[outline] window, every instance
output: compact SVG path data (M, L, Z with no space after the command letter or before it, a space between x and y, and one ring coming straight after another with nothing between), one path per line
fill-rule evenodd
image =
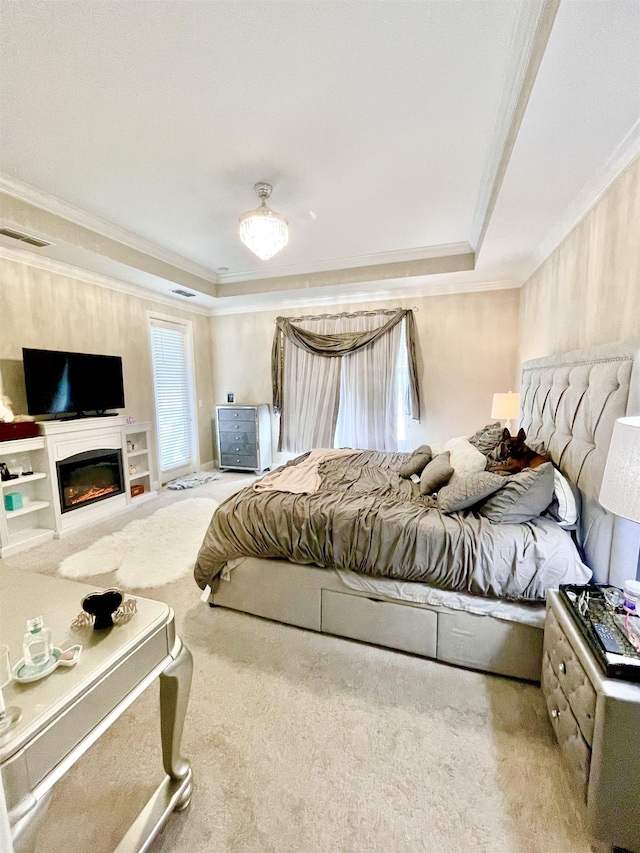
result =
M156 425L159 461L161 475L170 473L173 477L196 470L191 363L190 352L190 326L157 318L150 317L151 348L156 417Z

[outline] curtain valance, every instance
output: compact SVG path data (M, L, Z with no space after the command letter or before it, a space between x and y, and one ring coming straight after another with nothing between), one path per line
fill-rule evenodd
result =
M328 334L319 334L296 325L289 319L282 317L277 318L272 350L272 366L273 406L276 413L281 412L283 399L284 353L283 341L285 337L296 346L318 356L330 358L342 357L372 344L402 321L406 319L406 336L409 365L409 380L411 400L411 413L414 420L420 420L420 400L418 383L415 338L415 323L412 309L397 309L391 312L388 321L376 329L363 332L347 332ZM357 315L341 314L334 317L348 317Z

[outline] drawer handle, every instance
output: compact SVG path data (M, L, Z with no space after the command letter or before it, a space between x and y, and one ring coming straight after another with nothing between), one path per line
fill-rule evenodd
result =
M560 711L555 708L551 710L551 716L554 720L558 719L560 715Z
M238 413L234 413L234 417L237 418L238 418Z
M560 663L559 668L560 673L565 674L566 674L566 666L564 661Z

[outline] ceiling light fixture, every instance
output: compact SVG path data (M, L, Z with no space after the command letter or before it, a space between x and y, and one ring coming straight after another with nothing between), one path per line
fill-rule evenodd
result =
M240 239L253 253L263 260L268 260L283 248L288 242L288 221L265 205L272 192L272 185L266 182L259 182L254 185L255 192L262 201L260 208L244 213L240 218Z

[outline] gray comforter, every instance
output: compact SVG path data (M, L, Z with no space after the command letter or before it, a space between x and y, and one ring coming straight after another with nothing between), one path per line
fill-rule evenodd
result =
M231 497L215 511L195 565L195 578L200 588L213 584L228 560L242 556L286 559L294 563L340 568L374 575L427 583L445 589L511 599L541 600L547 589L575 579L576 569L584 570L570 535L550 519L540 518L524 524L496 524L470 511L444 516L431 498L420 496L418 485L399 477L397 471L407 454L363 451L349 457L323 463L321 467L321 487L316 493L300 495L275 491L258 494L249 486Z

